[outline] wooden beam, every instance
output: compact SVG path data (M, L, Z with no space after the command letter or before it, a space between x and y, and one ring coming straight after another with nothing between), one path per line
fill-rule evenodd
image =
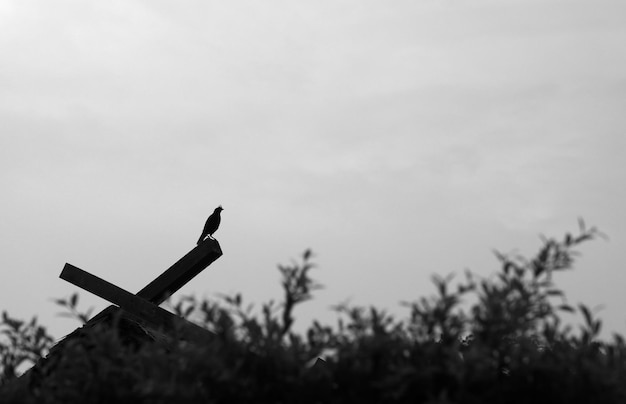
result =
M109 301L115 304L132 315L144 321L153 328L162 329L169 333L180 333L182 338L201 344L208 342L213 334L209 331L169 312L146 300L100 278L70 264L65 264L60 277L65 280L77 286Z
M164 301L202 271L223 254L217 240L208 238L202 242L145 287L137 293L137 296L158 305Z

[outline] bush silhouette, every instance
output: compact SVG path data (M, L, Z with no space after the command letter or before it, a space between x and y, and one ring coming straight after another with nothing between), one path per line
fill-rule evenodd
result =
M299 263L279 267L284 295L281 301L264 303L258 312L238 294L205 301L185 296L172 305L174 311L216 333L213 341L203 347L172 340L150 339L128 344L128 328L121 320L85 331L80 338L69 339L24 377L18 378L15 369L24 363L37 361L53 341L37 322L23 323L4 314L0 328L6 338L0 340L2 374L1 403L109 403L113 402L152 403L568 403L626 403L626 350L623 337L615 334L610 342L598 340L601 324L585 305L570 306L553 281L557 272L572 268L578 244L602 235L595 228L587 229L581 220L579 235L566 235L562 240L546 239L536 255L530 259L495 253L502 269L486 279L466 271L463 280L434 276L435 295L404 303L410 314L401 320L377 308L342 304L335 307L340 319L333 327L314 321L302 336L292 330L295 307L309 299L320 286L311 277L313 255L307 249ZM577 333L561 321L562 312L580 312L584 324ZM85 315L77 310L77 297L57 300L70 314L84 320Z

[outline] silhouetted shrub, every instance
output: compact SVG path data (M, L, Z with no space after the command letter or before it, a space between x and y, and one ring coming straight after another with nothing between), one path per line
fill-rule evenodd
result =
M27 376L17 380L14 369L25 361L36 361L53 341L35 321L25 324L4 315L0 330L8 338L0 341L2 357L1 403L113 403L537 403L626 403L626 350L623 338L616 334L610 342L598 340L601 324L585 305L570 306L552 280L556 272L572 268L576 245L600 235L595 228L586 229L581 220L579 236L566 235L563 240L545 239L537 255L531 259L496 253L502 270L485 280L469 272L454 284L451 277L433 277L436 295L404 303L410 313L402 321L375 307L337 306L338 324L330 327L314 321L303 336L292 331L294 307L310 298L319 286L310 276L312 254L305 252L300 263L279 267L285 294L280 303L266 302L258 313L238 294L207 301L185 296L172 305L175 311L216 333L213 341L205 346L149 340L133 344L125 342L119 325L86 329L81 338L68 339L65 344ZM561 321L562 312L581 312L583 324L577 333ZM77 317L76 298L57 301Z

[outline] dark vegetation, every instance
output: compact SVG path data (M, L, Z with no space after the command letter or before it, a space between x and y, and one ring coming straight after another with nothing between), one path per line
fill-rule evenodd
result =
M258 311L238 294L204 302L187 296L172 304L176 312L215 332L215 339L205 346L159 341L128 344L119 325L87 330L81 338L69 340L55 357L53 366L38 363L36 371L18 379L15 369L36 361L49 350L53 340L37 321L21 322L3 313L0 329L0 403L370 403L626 403L626 348L623 337L615 335L608 341L599 340L601 323L585 305L569 306L562 291L553 284L558 272L572 268L578 244L601 235L595 228L587 229L581 220L579 235L567 235L561 240L545 239L536 256L529 259L497 253L501 271L485 279L467 272L462 280L434 276L435 295L404 303L409 315L400 320L375 307L336 306L340 321L332 327L314 321L302 336L292 331L295 307L312 298L312 292L321 286L310 277L312 254L307 250L299 263L279 267L284 294L279 303L267 302ZM77 308L77 296L57 301L66 312L84 321L84 315ZM574 312L582 321L574 328L563 323L562 316L568 312Z

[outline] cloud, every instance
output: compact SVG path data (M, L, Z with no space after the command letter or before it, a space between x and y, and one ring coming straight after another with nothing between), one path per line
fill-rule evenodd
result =
M7 196L0 203L14 238L8 241L18 250L40 226L49 252L85 251L82 256L113 267L116 258L141 267L137 254L155 260L186 247L188 229L199 231L206 214L221 202L227 210L223 235L230 244L232 287L263 282L262 275L247 270L269 260L270 269L286 248L323 247L322 255L335 258L337 290L396 298L396 290L420 283L421 271L406 271L407 265L463 265L473 252L506 235L540 231L555 219L593 212L621 224L618 207L625 196L615 184L623 183L623 109L626 57L621 50L625 39L622 2L550 1L402 1L385 4L371 1L292 2L288 1L176 2L175 1L41 2L7 1L0 3L0 46L3 50L0 153L0 182ZM26 266L22 259L9 254L2 258L5 267ZM367 272L369 282L350 283L354 276ZM456 257L446 252L451 245L460 246ZM376 285L388 280L384 294Z

